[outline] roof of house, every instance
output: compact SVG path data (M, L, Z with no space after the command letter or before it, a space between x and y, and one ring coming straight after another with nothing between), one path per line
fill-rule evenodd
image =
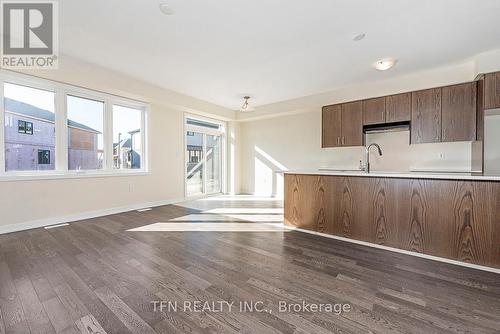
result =
M55 114L47 110L42 109L26 103L5 97L4 100L4 105L6 112L10 112L23 115L34 118L45 120L51 122L55 122ZM72 127L84 130L99 133L101 132L80 123L68 119L68 125Z
M131 139L130 137L126 137L122 139L121 140L121 147L124 148L131 148ZM130 135L134 135L135 134L140 133L140 129L138 129L128 132ZM114 144L113 142L113 147L115 147L115 148L120 144L119 142L115 142Z
M127 139L122 139L121 141L121 147L124 148L131 148L131 139L129 138L125 138ZM120 143L115 143L113 144L115 148L120 144Z

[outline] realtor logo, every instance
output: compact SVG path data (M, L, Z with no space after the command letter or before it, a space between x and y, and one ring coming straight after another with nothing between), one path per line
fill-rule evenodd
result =
M57 1L0 1L2 22L1 27L2 42L1 43L1 68L29 69L56 69L58 56L58 12Z

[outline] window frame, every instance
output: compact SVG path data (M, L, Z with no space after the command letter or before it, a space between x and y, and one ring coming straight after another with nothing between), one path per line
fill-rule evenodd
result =
M0 69L0 181L34 180L45 179L99 177L145 175L150 175L149 139L149 126L148 122L150 110L149 103L76 86ZM4 83L24 86L32 88L50 91L54 93L55 131L56 138L55 145L55 155L51 157L55 164L55 170L6 171L5 140ZM104 155L103 168L95 170L69 170L68 149L67 102L67 96L92 100L104 103L104 128L103 135ZM141 168L132 170L114 169L112 165L113 153L113 122L112 105L118 105L141 110L141 147L143 154L141 161Z
M114 169L113 166L113 125L112 121L111 122L109 131L108 135L110 136L111 142L111 149L109 159L109 166L112 170L126 172L130 173L134 171L139 171L143 169L145 164L147 169L150 163L149 156L149 151L148 136L145 130L148 123L148 112L141 112L141 151L144 152L141 158L141 169ZM113 106L125 107L126 108L141 110L141 107L137 104L132 103L128 100L122 99L120 100L116 100L109 106L111 121L113 116Z

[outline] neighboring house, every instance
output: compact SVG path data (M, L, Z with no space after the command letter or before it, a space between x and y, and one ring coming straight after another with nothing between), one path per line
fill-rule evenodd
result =
M140 129L128 132L128 136L123 138L119 133L118 142L113 144L113 160L114 168L121 169L119 168L128 169L141 169L141 140Z
M54 113L13 99L4 98L5 114L5 143L6 171L45 170L53 170L55 166L55 120ZM81 124L68 119L68 147L69 169L93 169L102 167L102 151L98 149L98 136L100 132Z
M200 162L201 162L203 153L203 147L198 145L189 145L188 143L187 148L188 158L188 162L192 164L196 164Z

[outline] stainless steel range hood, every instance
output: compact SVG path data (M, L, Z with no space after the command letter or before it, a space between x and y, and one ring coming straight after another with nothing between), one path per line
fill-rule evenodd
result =
M398 132L401 131L409 131L410 127L410 122L408 121L401 121L403 122L384 123L367 125L363 126L363 131L365 134L374 133Z

